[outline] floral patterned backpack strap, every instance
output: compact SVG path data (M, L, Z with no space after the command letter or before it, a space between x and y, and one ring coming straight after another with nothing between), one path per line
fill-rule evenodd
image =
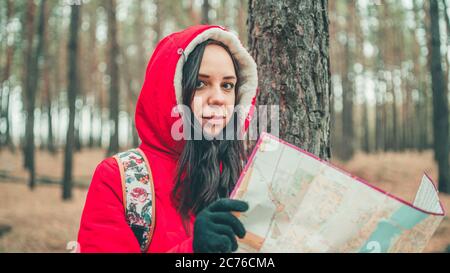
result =
M118 163L122 180L123 200L126 219L130 227L134 233L140 245L141 251L145 253L148 249L152 238L155 221L155 201L153 180L150 167L147 159L143 151L138 148L116 154L114 157Z

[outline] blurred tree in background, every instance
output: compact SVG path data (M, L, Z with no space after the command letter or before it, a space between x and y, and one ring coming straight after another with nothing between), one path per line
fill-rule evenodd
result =
M439 9L437 0L431 0L429 9L430 17L430 28L431 44L430 49L431 57L430 66L432 82L433 102L433 139L435 154L435 159L437 160L439 168L439 189L444 192L450 192L450 176L448 164L449 164L449 131L448 90L446 84L448 84L448 78L445 82L442 66L441 41L440 43ZM448 65L447 67L447 74L448 72Z
M67 131L67 135L65 147L64 167L63 184L63 200L70 199L72 195L72 186L73 152L75 141L75 115L76 99L79 86L79 68L78 70L79 62L79 44L78 35L80 23L80 10L81 5L72 5L71 8L69 33L69 37L67 49L68 51L68 61L69 65L67 71L67 80L68 84L67 97L69 112L69 122Z

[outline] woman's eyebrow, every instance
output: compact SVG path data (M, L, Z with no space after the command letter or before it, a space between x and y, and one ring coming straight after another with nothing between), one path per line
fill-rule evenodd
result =
M234 76L227 76L223 77L223 79L236 79L236 77ZM206 74L199 74L199 77L209 78L210 76Z

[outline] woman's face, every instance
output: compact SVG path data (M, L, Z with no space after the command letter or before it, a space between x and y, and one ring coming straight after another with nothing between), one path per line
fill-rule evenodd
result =
M205 134L212 136L216 136L227 125L233 114L235 102L235 87L237 78L231 57L225 49L218 45L211 44L206 46L203 56L199 71L199 75L195 92L191 105L194 115L201 125Z

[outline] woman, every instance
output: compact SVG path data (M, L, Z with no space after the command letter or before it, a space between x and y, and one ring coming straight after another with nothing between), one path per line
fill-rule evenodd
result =
M153 178L156 214L152 238L147 252L231 252L237 249L236 237L244 238L245 230L242 224L231 212L248 210L246 202L228 199L241 172L245 158L241 139L248 127L253 110L257 91L257 77L256 64L236 36L221 26L198 25L170 35L161 40L156 47L147 67L145 79L137 104L135 122L138 133L142 142L139 147L148 159ZM107 158L97 166L88 192L78 236L81 252L140 252L139 244L125 217L121 180L118 164L113 158ZM186 105L192 114L181 111L183 117L182 138L178 137L176 127L180 117L175 115L178 105ZM203 136L201 140L185 137L193 130L195 136L200 128ZM232 130L233 139L219 137Z

